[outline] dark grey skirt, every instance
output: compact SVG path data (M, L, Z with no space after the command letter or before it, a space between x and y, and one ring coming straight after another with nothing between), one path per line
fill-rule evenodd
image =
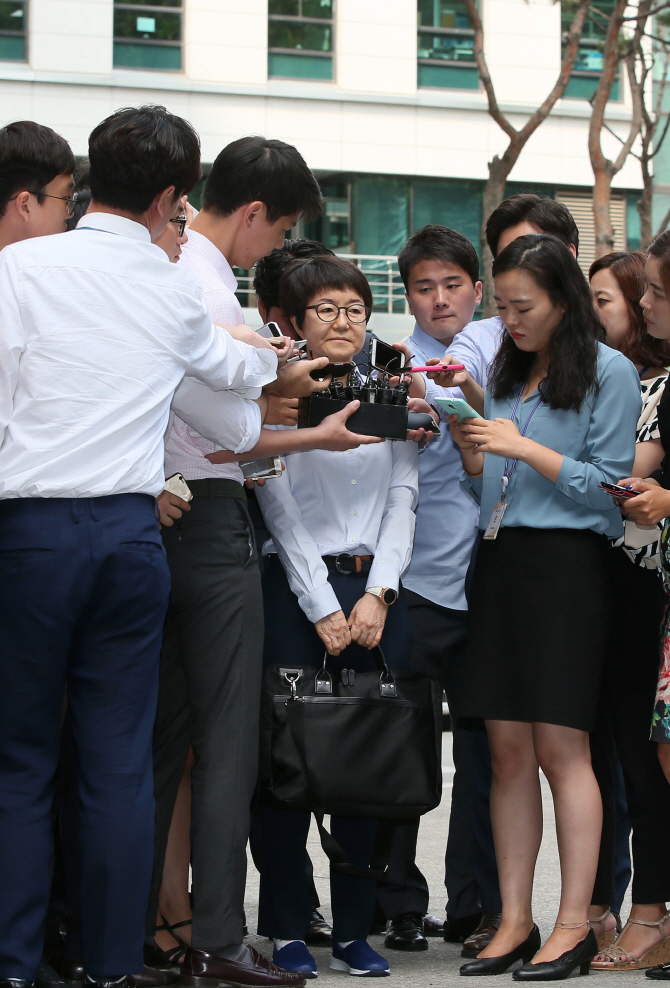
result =
M594 728L608 635L608 604L606 587L607 539L589 530L512 528L503 528L495 541L480 541L474 571L470 610L470 631L461 716L466 721L471 718L549 723L591 732Z

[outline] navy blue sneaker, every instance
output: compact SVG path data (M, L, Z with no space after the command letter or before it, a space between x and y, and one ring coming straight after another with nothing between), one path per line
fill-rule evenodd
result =
M272 961L278 967L289 972L299 972L305 978L313 979L318 976L317 967L315 960L304 942L295 940L278 949L275 944Z
M342 971L354 976L369 977L384 977L390 974L389 963L364 940L357 940L350 943L347 947L342 947L339 943L333 942L333 954L329 965L332 970Z

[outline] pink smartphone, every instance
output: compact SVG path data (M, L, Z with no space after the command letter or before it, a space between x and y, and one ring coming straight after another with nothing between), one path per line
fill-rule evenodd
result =
M427 366L405 367L402 371L411 373L416 372L430 372L453 371L464 370L465 366L461 364L445 365L437 365Z

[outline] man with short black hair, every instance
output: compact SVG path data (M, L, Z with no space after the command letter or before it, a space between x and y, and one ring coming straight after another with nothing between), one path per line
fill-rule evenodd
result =
M166 228L180 196L191 189L200 174L199 141L189 123L159 107L120 110L95 128L89 142L93 202L75 233L34 238L5 247L0 256L0 676L0 986L29 988L38 970L49 889L51 803L58 756L63 693L67 693L80 776L81 865L80 906L83 962L90 983L125 983L125 975L142 969L143 919L150 878L153 837L152 734L156 703L158 660L170 579L158 530L155 498L163 486L164 436L172 399L186 372L210 388L253 398L276 376L277 358L271 348L246 347L212 324L195 279L150 242ZM250 399L249 442L255 443L261 424L255 402ZM71 162L55 164L57 175Z
M75 200L72 193L75 158L67 141L51 129L32 121L17 121L0 129L0 250L8 245L36 237L64 232L68 217L73 214Z

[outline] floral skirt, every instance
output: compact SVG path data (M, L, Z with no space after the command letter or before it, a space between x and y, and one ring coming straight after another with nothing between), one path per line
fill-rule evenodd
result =
M668 600L663 621L661 637L661 657L657 689L651 727L650 740L657 742L670 744L670 517L665 522L660 542L661 566Z

